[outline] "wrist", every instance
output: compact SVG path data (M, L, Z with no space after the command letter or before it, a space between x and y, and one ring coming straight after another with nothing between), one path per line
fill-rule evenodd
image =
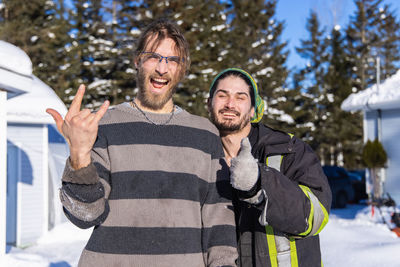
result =
M261 179L258 178L255 184L248 190L244 190L236 189L238 197L241 199L245 199L254 197L258 192L261 188Z
M70 150L70 161L71 167L75 170L77 170L88 166L91 162L91 157L90 152L88 153L81 153Z

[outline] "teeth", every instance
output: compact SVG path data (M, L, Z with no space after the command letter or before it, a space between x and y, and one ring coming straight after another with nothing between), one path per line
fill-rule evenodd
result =
M168 80L159 78L154 78L153 80L160 83L164 83L168 82Z
M227 112L223 113L224 115L235 116L237 114L231 113L225 113Z

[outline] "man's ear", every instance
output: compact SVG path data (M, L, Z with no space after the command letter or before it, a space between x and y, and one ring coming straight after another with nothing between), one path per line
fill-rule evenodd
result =
M139 63L138 60L138 59L136 56L134 59L134 64L137 71Z
M212 98L209 97L207 101L207 108L209 113L211 113L212 107Z
M255 109L253 105L250 112L251 112L251 119L255 114Z

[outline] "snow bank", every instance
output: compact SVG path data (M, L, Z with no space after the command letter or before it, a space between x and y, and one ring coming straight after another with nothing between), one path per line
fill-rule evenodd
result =
M20 267L24 267L28 266L33 267L40 267L57 266L62 267L77 266L78 264L79 257L93 229L82 230L68 222L59 225L38 240L36 245L23 249L12 247L8 247L9 251L6 256L6 266Z
M349 266L356 267L374 267L378 266L383 267L396 267L400 265L400 239L395 233L390 230L384 222L380 212L376 209L373 217L369 206L355 205L348 205L348 209L332 209L329 221L327 225L320 234L322 259L325 267ZM382 215L387 217L389 209L382 207Z
M387 79L379 86L379 91L376 84L369 88L360 92L349 95L342 103L341 108L347 111L361 110L376 109L391 109L400 107L400 69L396 74Z

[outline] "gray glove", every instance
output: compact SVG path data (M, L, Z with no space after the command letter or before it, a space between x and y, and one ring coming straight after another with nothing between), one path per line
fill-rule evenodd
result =
M253 188L256 183L258 179L259 173L257 161L251 154L251 145L247 137L241 140L241 147L240 151L237 156L231 159L231 163L230 170L231 174L230 177L231 185L236 189L243 191L248 191Z

